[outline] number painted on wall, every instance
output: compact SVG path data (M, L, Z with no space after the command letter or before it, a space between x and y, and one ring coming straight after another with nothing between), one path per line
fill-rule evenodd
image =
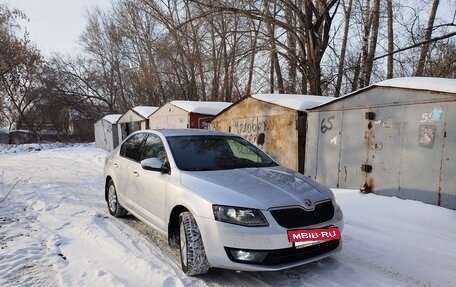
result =
M429 113L422 113L420 121L420 123L428 123L439 122L443 120L443 107L434 107L432 111Z
M321 131L322 133L326 133L327 131L332 129L333 127L332 119L333 121L335 118L335 116L331 116L326 119L327 118L323 118L322 122L321 123Z

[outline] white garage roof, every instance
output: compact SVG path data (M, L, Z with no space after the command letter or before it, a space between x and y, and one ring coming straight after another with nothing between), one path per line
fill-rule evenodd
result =
M172 101L171 104L184 110L190 113L196 113L210 115L215 115L219 113L223 110L230 106L233 103L225 102L211 102L189 101Z
M285 94L255 94L257 95L252 95L252 99L253 98L266 102L274 104L295 110L300 111L305 111L308 109L313 108L318 106L329 102L336 99L335 97L330 97L310 95Z
M112 124L116 124L118 120L122 115L123 114L109 114L111 115L107 115L102 118Z
M146 118L147 118L154 112L158 109L158 107L146 106L137 106L132 108L132 110L133 110L143 117Z
M396 78L390 79L373 84L375 86L394 87L398 88L413 89L434 91L450 93L456 93L456 79L441 78L427 77L406 77L402 78Z

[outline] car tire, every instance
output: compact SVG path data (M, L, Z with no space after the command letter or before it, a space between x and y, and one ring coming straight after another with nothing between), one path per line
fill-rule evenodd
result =
M112 216L117 217L122 217L126 216L128 212L122 207L118 201L116 189L114 184L112 180L111 179L108 183L108 187L107 202L109 212Z
M184 212L179 215L179 245L181 264L183 272L187 275L192 276L207 273L210 267L205 252L201 234L197 225L196 221L190 212Z

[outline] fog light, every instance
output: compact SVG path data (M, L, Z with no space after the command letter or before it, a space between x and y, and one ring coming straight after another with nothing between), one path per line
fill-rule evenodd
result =
M257 262L263 262L263 261L267 255L267 252L251 251L239 250L233 249L232 248L231 253L234 258L235 259L240 261Z

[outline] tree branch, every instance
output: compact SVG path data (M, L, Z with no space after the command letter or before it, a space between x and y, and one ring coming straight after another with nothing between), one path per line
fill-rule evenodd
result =
M451 33L437 37L433 38L428 41L423 41L406 47L396 50L391 53L389 53L373 58L374 61L397 53L412 49L420 46L424 44L430 43L445 39L450 38L454 36L456 36L456 31Z

